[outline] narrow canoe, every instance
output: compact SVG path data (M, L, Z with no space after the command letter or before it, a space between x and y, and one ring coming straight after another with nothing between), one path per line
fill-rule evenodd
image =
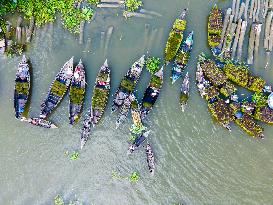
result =
M162 89L163 79L163 65L162 68L154 74L152 76L149 84L144 94L141 105L141 119L144 120L149 112L151 111L160 93L161 87Z
M184 113L185 109L185 108L187 104L189 97L189 76L188 72L187 72L183 80L182 86L181 87L180 100L181 108Z
M22 59L18 66L16 74L15 82L14 95L14 102L15 116L17 119L20 118L21 114L24 112L26 104L27 104L29 95L30 93L30 76L29 65L25 56L24 54L22 58Z
M172 68L172 84L174 84L182 75L182 73L186 67L190 58L191 50L192 52L193 42L193 32L191 32L186 39L182 44L179 50Z
M110 80L111 82L110 73L110 69L106 60L100 69L100 70L96 78L96 82L93 91L92 101L92 105L84 121L84 126L82 130L81 137L81 150L87 141L91 131L91 124L94 128L96 126L95 125L99 123L102 117L106 107L108 101L110 90Z
M69 107L69 120L71 125L73 125L77 123L80 117L80 114L83 106L84 98L85 94L86 84L85 70L81 60L80 60L74 71L74 72L71 83L69 95L70 100Z
M132 154L142 143L146 140L150 133L150 131L146 131L144 132L136 138L132 144L131 143L127 152L127 154Z
M144 55L134 63L123 78L117 90L114 95L114 98L112 106L112 112L114 112L119 109L123 105L125 100L133 91L139 79L143 68L145 63L145 57Z
M148 143L147 142L146 149L146 153L148 168L151 175L153 176L155 171L155 162L154 155L151 145Z
M42 102L41 107L40 118L44 119L56 108L63 98L70 84L73 74L73 57L68 61L67 61L56 76L50 87L49 91L44 101Z

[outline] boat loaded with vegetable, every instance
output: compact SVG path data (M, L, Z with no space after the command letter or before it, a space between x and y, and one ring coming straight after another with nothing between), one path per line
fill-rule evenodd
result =
M114 95L114 98L112 106L112 112L114 112L119 109L123 105L125 100L133 91L139 79L143 68L145 63L145 56L143 55L140 59L135 62L123 78L117 90Z
M141 105L141 119L144 120L149 112L151 111L159 95L160 91L162 87L163 81L163 65L162 68L152 75L149 85L146 90L143 97Z
M63 98L70 84L72 76L73 76L73 57L68 61L67 61L56 76L54 81L53 82L50 87L50 89L46 97L46 98L41 105L41 107L40 118L45 119L57 106Z
M15 82L14 95L14 102L15 116L17 119L20 118L21 114L24 112L26 104L27 104L30 92L30 76L29 65L25 56L24 54L22 58L22 59L18 66L16 74Z
M125 100L123 105L121 106L116 122L116 129L118 129L121 124L123 124L127 117L131 106L131 103L135 100L135 96L132 94L130 94Z
M81 137L81 150L87 141L91 131L91 124L94 128L97 123L99 123L105 110L108 101L110 90L110 69L106 60L103 65L102 65L96 78L96 82L93 90L92 103L91 107L85 119L83 124L84 126L82 130Z
M172 68L172 84L174 84L177 79L179 79L182 75L182 73L187 65L189 60L193 45L193 32L191 32L186 39L182 44L180 49L177 54Z
M187 72L183 80L182 87L181 85L180 101L181 108L184 113L185 109L185 108L187 104L189 97L189 76L188 72Z
M187 14L187 9L184 9L181 14L174 22L172 26L172 28L169 34L168 39L165 48L164 56L166 64L167 63L173 60L179 49L181 43L183 39L183 33L186 28L186 25L187 23L185 19Z
M214 55L219 55L221 51L222 50L218 47L221 43L221 35L223 27L223 15L221 10L219 9L218 8L216 4L212 9L209 15L208 22L208 43Z
M85 92L86 86L85 72L84 67L81 60L80 60L79 64L75 68L71 83L69 95L70 100L69 107L69 120L71 125L73 125L77 123L80 117L80 115L82 108L83 105Z
M40 118L29 118L21 117L20 121L21 120L23 122L28 122L30 124L44 128L51 129L59 128L51 122Z

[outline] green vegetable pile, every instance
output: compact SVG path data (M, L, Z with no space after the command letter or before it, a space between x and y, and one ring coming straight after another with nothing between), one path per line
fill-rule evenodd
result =
M159 88L157 89L161 88L163 81L164 80L159 77L154 75L152 75L150 82L150 86L155 88Z
M18 91L16 92L21 94L28 95L29 93L29 86L28 82L16 82L15 86L15 90Z
M52 85L51 90L52 93L60 97L62 97L66 91L67 87L66 85L62 83L57 80L55 80Z
M74 86L70 86L70 99L73 104L81 105L82 104L84 99L85 89L78 87Z
M92 103L92 107L97 109L103 110L105 107L107 102L109 91L110 90L105 90L100 88L96 88L93 90Z
M134 90L135 86L135 82L133 82L130 80L126 78L122 79L122 80L120 84L121 86L122 87L128 91L131 92Z
M152 74L153 74L159 70L159 66L161 62L160 58L154 57L151 57L147 58L145 63L146 67L147 70Z

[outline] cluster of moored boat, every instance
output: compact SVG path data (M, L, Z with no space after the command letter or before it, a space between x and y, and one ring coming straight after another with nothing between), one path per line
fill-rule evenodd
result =
M86 81L84 65L80 59L78 64L74 69L73 62L73 57L65 63L56 76L50 87L46 97L41 104L41 109L39 117L27 117L26 105L27 105L30 93L30 66L25 56L23 56L22 61L19 63L16 75L14 97L14 105L16 118L33 125L45 128L58 128L53 123L47 120L50 114L58 105L64 97L67 92L69 92L69 124L74 125L80 120L86 89ZM132 145L134 148L131 153L147 139L149 132L146 127L143 126L142 122L151 110L159 95L163 82L163 67L151 76L150 82L145 92L141 104L138 104L137 100L133 92L140 78L143 69L145 65L145 57L144 55L134 63L123 78L114 96L112 107L112 112L118 112L118 116L116 122L116 129L124 123L131 108L135 129L142 130L137 135ZM98 72L93 90L91 106L83 121L83 127L81 132L80 143L81 150L86 143L90 135L92 127L95 127L101 120L104 112L107 105L110 92L111 76L111 72L106 59ZM148 142L146 149L148 165L151 173L154 173L154 157L151 146Z
M167 64L173 60L172 69L172 84L174 84L182 75L187 65L190 58L193 45L193 31L189 33L189 34L183 42L183 35L186 28L187 23L186 21L187 9L184 9L178 18L174 22L168 38L165 50L165 60ZM180 103L182 111L184 112L186 106L189 98L189 80L190 80L188 72L187 72L182 82L180 96Z
M198 59L196 75L196 82L200 95L207 100L209 110L214 119L231 132L231 122L235 122L240 128L253 137L264 138L263 127L255 121L260 121L269 124L273 124L273 97L272 86L266 84L266 81L260 77L252 75L249 70L249 66L245 62L240 62L242 45L245 33L241 18L243 11L247 17L248 5L244 10L240 8L240 12L234 10L228 9L224 20L222 12L217 6L214 6L209 14L208 25L208 44L210 45L212 53L214 57L210 58L205 56L205 54L201 54ZM240 99L237 93L236 85L240 86L254 93L250 98ZM238 41L239 41L238 56L237 60L234 60ZM233 34L236 29L236 35ZM238 9L240 1L238 1ZM242 3L243 7L244 9L244 3ZM251 38L249 41L251 45ZM237 13L237 18L235 17Z

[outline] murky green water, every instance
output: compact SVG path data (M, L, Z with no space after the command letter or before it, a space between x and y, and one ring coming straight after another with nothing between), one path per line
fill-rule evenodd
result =
M110 113L110 102L102 123L94 131L78 160L72 161L63 153L67 150L71 151L79 148L80 124L73 128L68 125L68 96L55 111L49 119L61 127L56 130L46 130L16 121L13 113L13 91L16 68L20 58L8 59L1 59L0 72L0 137L0 205L12 205L53 204L53 197L60 193L67 200L78 198L86 204L105 205L138 204L162 204L166 205L178 202L189 204L273 204L273 133L273 127L265 126L266 139L262 141L250 138L234 125L232 134L212 122L204 101L198 94L194 82L194 76L196 64L196 56L202 51L209 52L206 43L206 25L208 12L215 1L190 0L187 32L195 30L195 42L193 55L188 69L191 75L191 96L187 111L183 115L178 103L180 85L172 86L169 79L171 69L167 69L165 81L162 92L154 110L150 114L146 123L151 127L152 133L150 139L156 155L156 174L151 178L147 170L145 153L143 148L128 158L127 153L130 120L120 130L115 130L115 116ZM107 56L112 70L112 95L116 89L122 77L132 63L148 50L151 55L162 56L163 51L171 23L183 8L188 6L188 0L162 0L152 1L144 0L145 8L154 10L164 15L150 20L135 18L125 21L118 9L100 9L94 22L87 26L85 32L85 43L90 37L91 43L80 46L71 35L64 31L59 23L55 24L53 30L47 27L38 30L28 54L33 65L33 83L30 116L37 116L49 86L61 66L73 55L78 61L81 57L86 67L88 78L88 88L85 103L84 114L89 107L93 84L99 68ZM125 177L134 171L140 172L142 178L134 185L127 180L111 179L113 169ZM261 57L254 72L262 75L268 81L273 82L272 63L268 72L262 69L264 58L261 49ZM107 51L101 39L101 32L106 30L111 24L115 27ZM140 100L150 77L146 70L142 76L138 88L137 96ZM148 36L145 32L145 24L149 24Z

